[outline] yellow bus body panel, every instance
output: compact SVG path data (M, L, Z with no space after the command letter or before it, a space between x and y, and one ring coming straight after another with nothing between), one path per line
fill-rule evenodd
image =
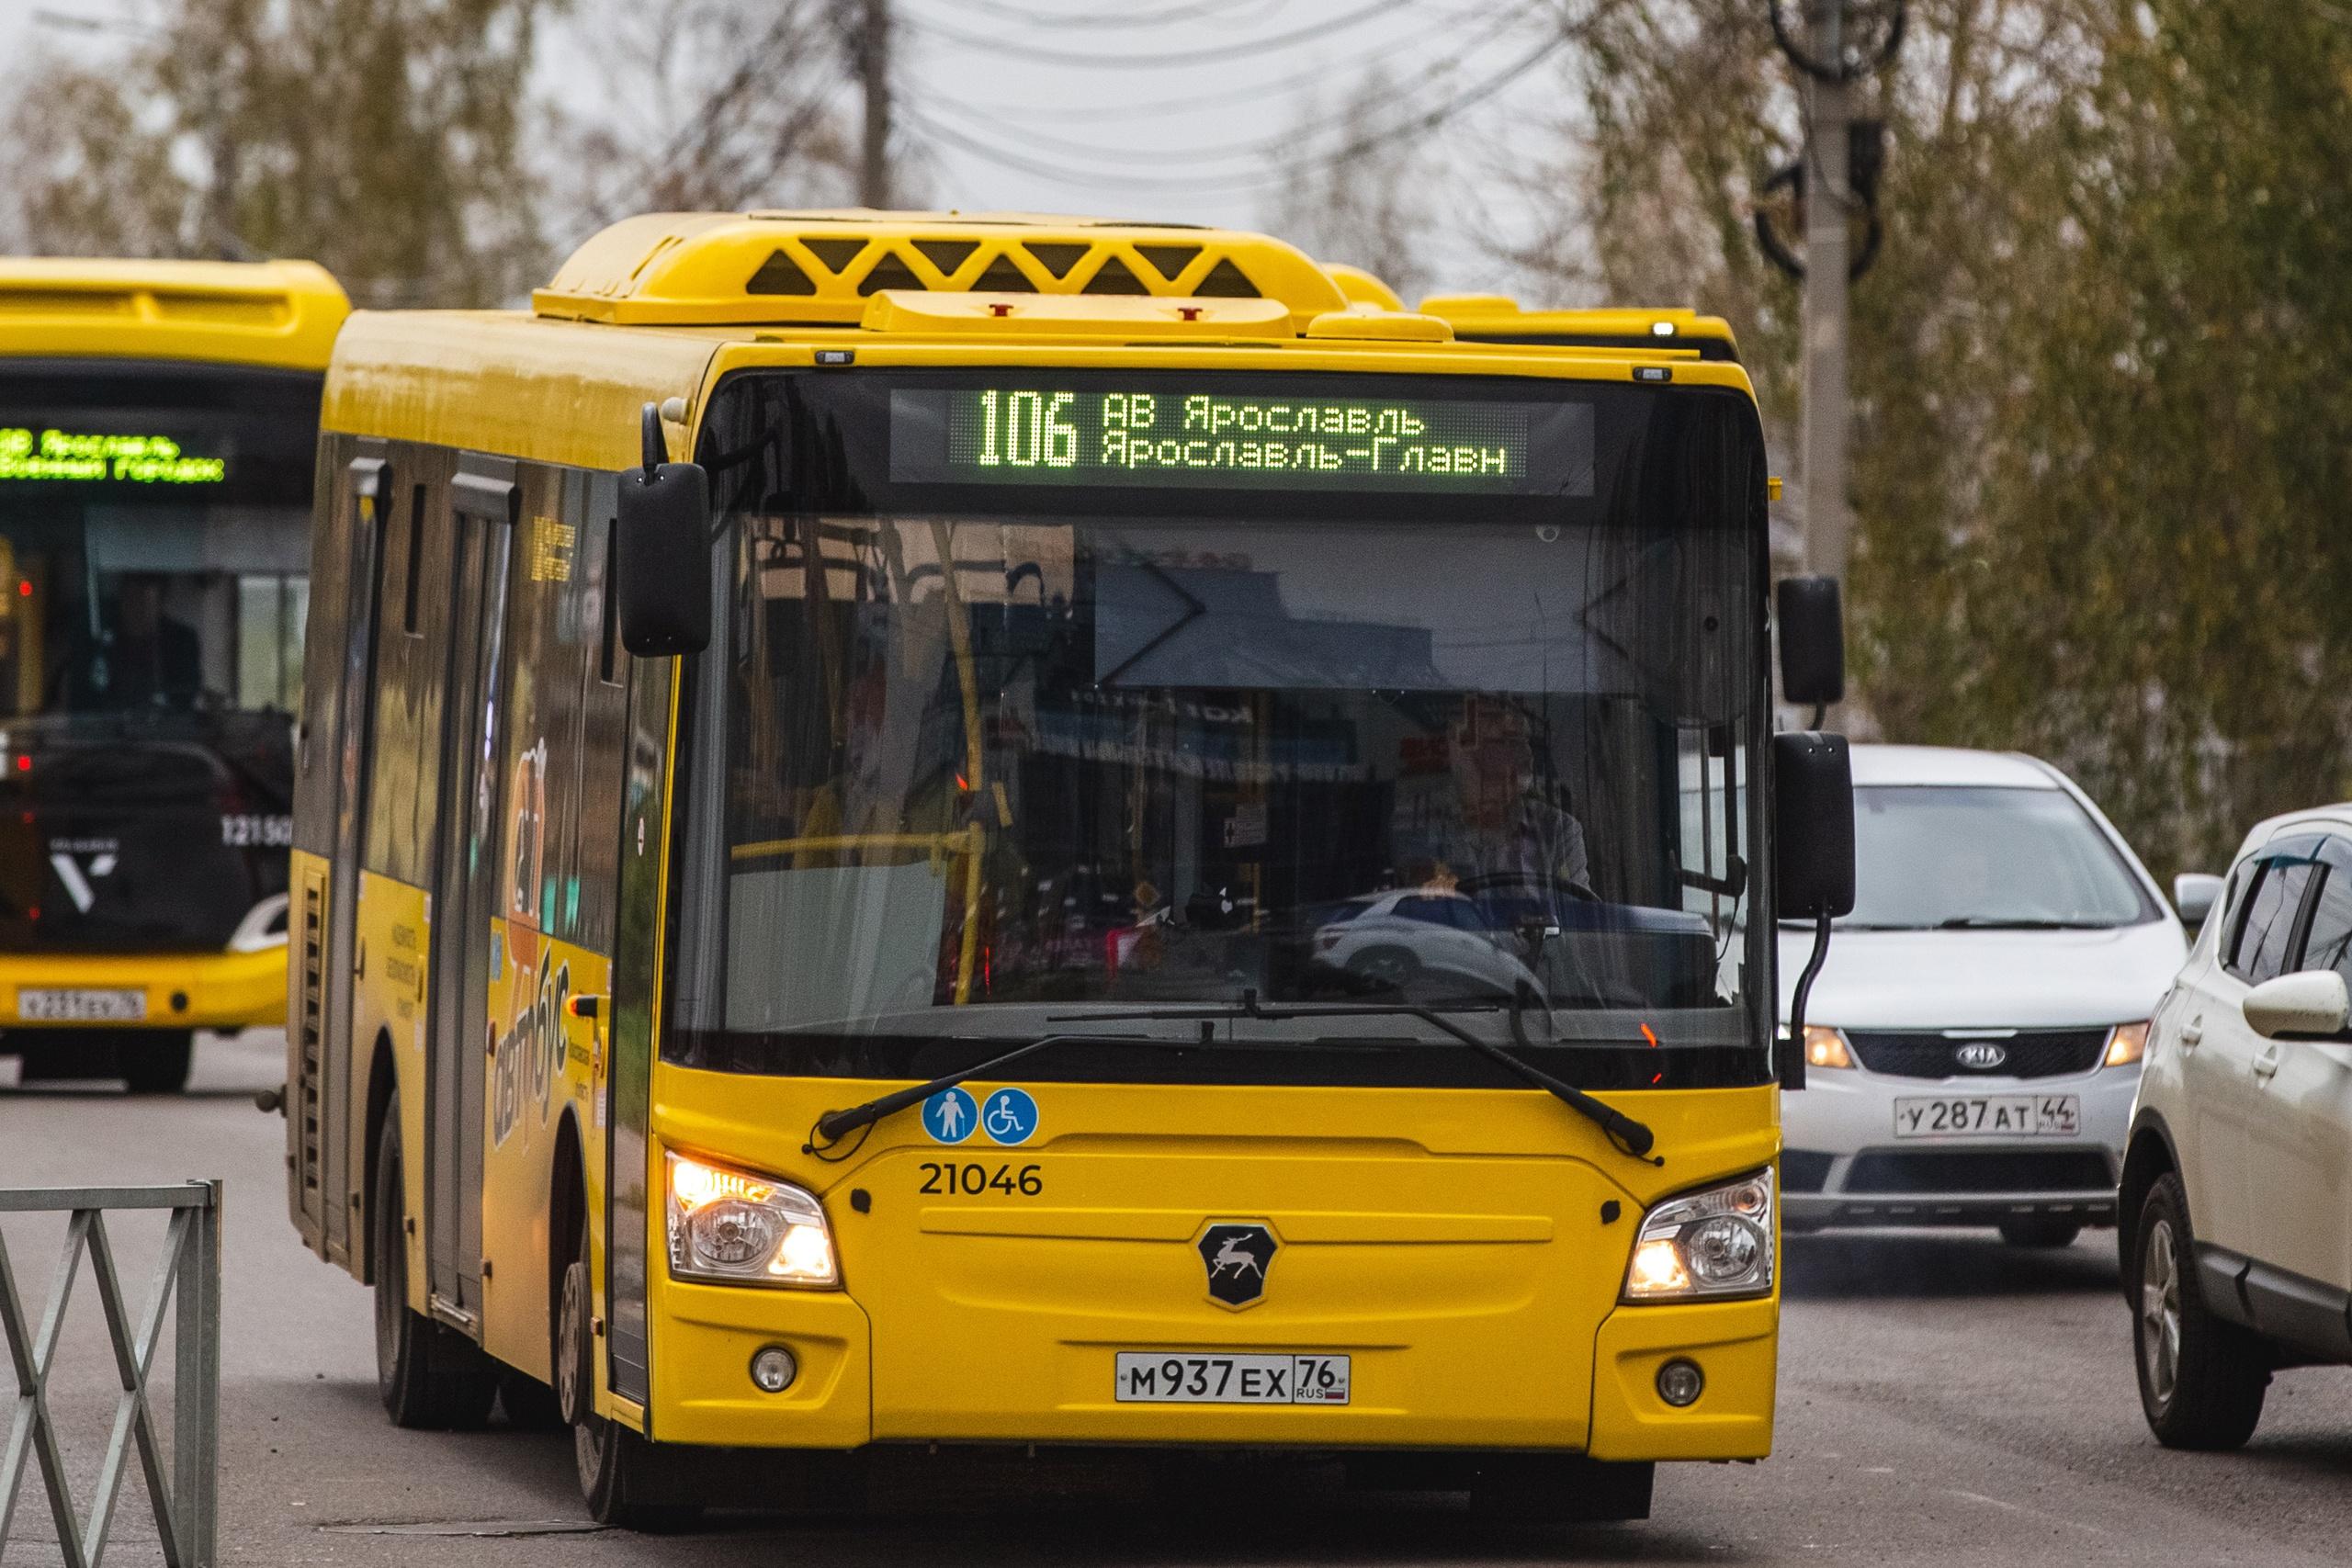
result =
M362 871L356 911L355 973L350 1029L352 1070L345 1077L347 1098L337 1112L345 1119L353 1155L351 1180L356 1192L374 1151L367 1145L367 1103L369 1066L379 1043L389 1049L401 1111L402 1148L413 1152L424 1150L426 1120L424 1064L429 942L428 901L424 891L390 876ZM408 1233L406 1279L411 1306L423 1314L428 1307L424 1233L420 1224ZM424 1213L429 1164L414 1154L403 1160L403 1212L412 1217ZM332 874L322 859L298 855L294 886L300 887L303 860L328 878L326 907L332 908ZM363 1235L352 1250L355 1273L371 1240Z
M287 997L286 948L278 944L250 953L0 954L0 1029L18 1021L18 989L56 987L139 991L145 998L145 1018L138 1027L232 1030L283 1023ZM43 1021L41 1029L123 1028L119 1025Z
M0 355L70 358L106 357L207 362L316 371L326 367L349 301L327 271L310 261L244 263L0 257Z
M871 1439L1586 1448L1603 1457L1747 1458L1769 1447L1777 1300L1625 1307L1618 1299L1642 1210L1661 1197L1770 1164L1778 1149L1773 1087L1603 1096L1656 1128L1666 1167L1634 1162L1544 1094L1515 1091L1033 1083L1041 1125L1025 1145L933 1143L910 1111L891 1119L847 1158L828 1166L800 1152L818 1114L899 1087L883 1082L728 1076L663 1065L656 1069L654 1162L663 1146L806 1185L822 1198L838 1241L845 1286L839 1292L770 1291L667 1281L654 1292L651 1433L660 1439L736 1445L841 1447ZM1120 1350L1344 1352L1352 1358L1352 1399L1345 1408L1116 1404L1112 1359ZM1261 1301L1237 1312L1209 1299L1199 1238L1212 1223L1263 1222L1280 1243ZM1690 1412L1628 1385L1673 1352L1701 1360L1710 1391ZM757 1394L744 1371L761 1346L784 1343L808 1369L784 1397ZM967 1086L982 1104L995 1082Z
M565 1004L572 996L609 994L609 962L582 947L545 937L519 918L495 920L489 1017L468 1032L472 1039L487 1033L496 1047L481 1053L491 1075L484 1100L483 1255L489 1264L483 1288L482 1344L503 1360L548 1382L553 1283L548 1267L550 1192L556 1149L569 1112L588 1179L586 1198L594 1238L601 1236L604 1213L602 1172L605 1105L597 1093L604 1075L602 1021L571 1017Z

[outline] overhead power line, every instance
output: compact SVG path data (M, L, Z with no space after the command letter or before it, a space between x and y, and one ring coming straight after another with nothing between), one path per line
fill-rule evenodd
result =
M1420 0L1374 0L1351 12L1287 33L1210 48L1179 51L1148 51L1130 53L1103 53L1053 50L969 32L927 18L907 17L925 33L966 48L1034 62L1102 69L1163 69L1173 66L1222 63L1261 55L1269 51L1329 35L1377 17L1418 4Z
M987 121L1008 119L1045 122L1077 121L1093 125L1165 114L1182 113L1295 96L1342 80L1355 80L1400 55L1427 50L1427 36L1418 33L1380 45L1338 64L1325 63L1270 82L1248 84L1210 93L1182 94L1161 98L1104 105L1072 105L1057 102L978 103L930 94L931 101L949 104L961 112ZM1525 0L1492 17L1487 27L1455 52L1462 59L1548 8L1547 0ZM1446 21L1464 19L1465 13L1457 10L1443 16Z
M1146 28L1201 18L1234 8L1250 0L1191 0L1155 11L1115 11L1111 14L1050 13L993 0L958 0L960 8L994 16L1029 26L1074 29L1112 28ZM1277 9L1283 0L1273 0Z
M1252 181L1234 175L1174 177L1068 167L1045 162L993 145L926 115L919 118L925 130L943 142L1003 167L1081 187L1148 193L1256 195L1277 189L1296 175L1330 169L1403 138L1426 133L1489 98L1563 50L1576 35L1566 28L1546 44L1508 68L1460 92L1435 107L1313 156L1294 160Z
M1033 151L1055 157L1127 167L1136 164L1195 164L1238 161L1259 161L1309 145L1324 132L1346 126L1351 115L1345 107L1317 118L1293 125L1279 134L1236 141L1188 147L1125 148L1078 141L1023 130L1023 141L1035 143ZM1465 41L1450 54L1419 69L1413 83L1400 85L1385 107L1393 113L1423 88L1442 83L1469 59L1516 24L1532 7L1521 6L1517 13L1506 13L1500 24ZM926 101L987 127L995 118L991 109L933 93Z

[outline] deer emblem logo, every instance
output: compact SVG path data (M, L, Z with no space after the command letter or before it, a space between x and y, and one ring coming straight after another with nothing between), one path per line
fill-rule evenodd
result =
M1267 1284L1267 1269L1279 1246L1266 1225L1252 1224L1222 1224L1210 1226L1196 1244L1207 1269L1207 1288L1210 1298L1229 1308L1244 1308L1261 1299Z

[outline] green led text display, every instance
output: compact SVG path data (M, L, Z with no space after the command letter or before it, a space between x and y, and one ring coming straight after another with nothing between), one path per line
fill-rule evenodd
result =
M218 484L227 478L227 460L221 457L190 455L175 440L162 435L85 433L51 428L0 427L0 482L108 482L175 485Z
M952 390L897 390L892 395L892 478L917 482L1431 491L1589 495L1592 412L1589 404L1237 395L1163 389L1101 390L983 387Z

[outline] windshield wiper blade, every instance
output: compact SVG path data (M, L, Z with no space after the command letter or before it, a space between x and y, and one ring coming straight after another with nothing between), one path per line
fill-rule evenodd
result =
M2109 929L2104 922L2063 919L2045 918L2013 918L1977 916L1956 916L1939 921L1936 930L2004 930L2030 931Z
M1148 1036L1092 1033L1055 1033L1024 1043L1012 1050L918 1085L890 1092L853 1107L827 1111L818 1119L803 1146L802 1154L819 1155L839 1144L845 1137L944 1090L989 1074L995 1068L1057 1044L1078 1043L1145 1046L1148 1048L1185 1050L1193 1048L1193 1042L1155 1039Z
M1264 1007L1254 988L1245 990L1240 1002L1118 1013L1115 1018L1156 1021L1247 1018L1269 1021L1351 1017L1402 1017L1417 1019L1473 1049L1532 1086L1541 1088L1600 1127L1613 1146L1630 1156L1661 1167L1665 1161L1650 1153L1657 1140L1653 1129L1581 1089L1460 1027L1435 1009L1410 1004L1315 1004ZM1499 1004L1458 1005L1445 1010L1455 1012L1491 1012L1502 1010Z

